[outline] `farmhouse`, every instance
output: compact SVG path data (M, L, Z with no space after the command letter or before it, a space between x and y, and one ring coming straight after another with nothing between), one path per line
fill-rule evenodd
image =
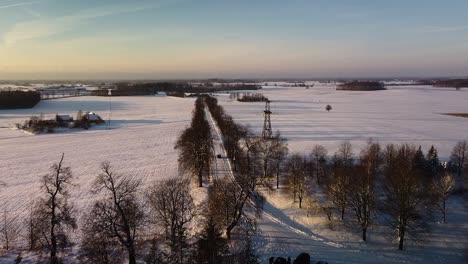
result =
M95 113L91 112L88 112L83 116L83 120L87 121L90 124L101 124L105 123L103 119L98 115Z

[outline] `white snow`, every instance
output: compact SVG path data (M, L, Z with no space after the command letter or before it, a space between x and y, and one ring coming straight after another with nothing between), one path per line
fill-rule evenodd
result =
M174 145L179 134L189 123L194 100L169 97L116 97L112 99L112 129L107 131L107 126L96 126L89 130L67 130L68 133L42 134L34 136L10 129L11 125L25 120L32 115L43 113L47 116L55 116L56 112L74 114L79 110L97 112L105 118L108 114L108 97L76 97L64 99L43 101L33 109L15 110L0 110L0 181L6 185L0 188L1 211L5 206L20 219L26 214L31 203L39 193L39 183L41 176L48 172L50 166L59 161L61 153L65 153L65 166L71 166L77 187L71 191L73 201L78 212L84 212L94 198L89 189L99 172L102 161L110 161L116 172L126 174L131 174L142 179L144 187L153 182L168 177L176 176L178 172L177 155Z
M61 133L32 136L10 128L32 116L43 113L46 118L53 117L57 113L75 116L78 110L94 112L107 120L109 106L108 97L80 97L43 101L33 109L13 110L0 110L0 181L6 185L0 188L1 210L5 207L21 221L29 209L31 202L39 194L39 180L60 157L61 153L65 152L65 165L71 166L78 186L71 191L73 201L78 212L83 212L92 202L94 198L90 192L90 186L99 172L99 166L102 161L111 161L117 172L132 174L142 179L144 187L157 180L178 175L177 152L173 149L177 136L190 122L194 99L159 96L142 97L112 97L112 129L108 131L106 126L96 126L89 130L71 130ZM440 114L452 112L468 113L468 90L441 89L424 86L392 87L387 91L359 92L335 91L335 83L315 83L313 88L270 86L259 91L272 99L272 130L280 130L283 136L287 138L291 152L308 152L316 144L324 144L332 155L342 140L351 140L357 154L361 146L371 137L382 144L407 142L421 145L426 150L433 144L437 147L442 158L446 159L457 140L468 139L468 119ZM390 231L383 228L375 228L369 231L369 243L360 242L360 233L339 225L333 230L328 229L326 217L320 213L307 217L304 210L299 210L290 197L280 191L267 194L264 216L257 221L260 230L258 251L264 261L274 254L294 257L301 252L311 253L313 261L323 260L333 263L463 263L463 253L468 244L468 210L459 199L450 199L447 225L434 224L434 229L426 243L420 244L409 243L407 251L397 251ZM257 132L261 132L263 125L263 113L264 103L243 103L230 101L228 94L220 94L218 98L228 114L232 115L239 123L248 124ZM193 190L200 198L207 195L203 190ZM228 168L224 160L218 160L217 166ZM0 263L7 263L13 257L0 258ZM325 111L326 104L331 104L333 108L329 113Z
M426 152L432 144L438 149L440 158L447 159L453 146L460 140L468 140L468 119L444 115L441 113L468 113L468 89L457 90L446 88L433 88L429 86L409 86L389 87L389 90L364 92L356 91L335 91L336 84L329 84L315 83L314 87L307 89L303 87L280 87L268 86L258 91L272 100L271 109L273 113L271 117L273 131L279 130L283 136L287 138L290 150L294 152L309 152L315 144L323 144L332 155L342 141L349 140L355 148L355 154L370 138L382 144L406 142L421 145ZM217 97L228 113L232 115L236 121L249 125L260 134L263 127L263 115L264 103L249 103L230 100L228 95L222 95ZM334 108L329 112L325 111L326 104L330 104Z

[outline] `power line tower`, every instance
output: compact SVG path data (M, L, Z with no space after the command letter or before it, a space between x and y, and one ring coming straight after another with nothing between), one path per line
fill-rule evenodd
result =
M265 139L270 139L272 136L271 117L271 113L272 113L270 109L270 102L267 98L264 113L264 124L263 128L262 137Z

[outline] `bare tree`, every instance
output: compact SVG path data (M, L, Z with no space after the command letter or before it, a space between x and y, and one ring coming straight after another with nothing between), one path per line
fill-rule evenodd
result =
M215 183L211 188L209 195L209 205L210 215L214 217L215 222L221 224L226 230L226 234L229 240L230 239L232 230L238 225L241 219L245 216L243 211L244 207L250 196L254 194L257 184L257 180L256 173L252 173L249 169L245 158L243 158L238 160L239 168L234 178L224 179L215 182Z
M353 212L356 220L359 224L362 231L362 237L363 241L367 241L367 228L371 225L373 212L377 200L375 196L374 187L377 173L382 163L380 145L369 141L366 147L361 152L359 163L353 170L353 177L349 183L349 188L348 195L349 193L348 205Z
M437 179L435 179L432 185L432 190L438 206L442 214L442 219L443 223L446 223L446 203L449 197L452 193L453 189L455 185L455 182L452 176L452 175L447 173Z
M262 170L262 176L261 178L263 183L268 183L272 176L272 172L273 172L271 164L273 163L273 158L275 147L276 141L267 138L259 137L258 142L258 144L256 144L256 152L259 158L259 160Z
M128 256L129 264L136 264L136 243L138 232L145 220L140 201L138 198L138 192L141 182L133 177L120 175L113 172L109 162L105 162L101 164L102 173L98 175L94 184L94 193L104 193L104 198L95 202L87 219L94 219L90 224L98 230L102 230L107 237L115 239L126 249Z
M286 140L280 136L279 132L275 135L274 139L276 142L274 149L274 151L272 157L272 165L274 168L274 172L276 176L276 188L279 189L280 180L280 176L282 168L287 158L288 152L288 148Z
M171 250L171 261L175 263L183 263L184 261L185 250L187 249L187 226L193 218L195 213L195 206L193 202L193 199L190 194L190 182L188 179L180 178L173 178L154 184L148 191L148 198L152 211L156 225L162 227L164 231L164 236Z
M101 219L94 216L96 215L91 213L87 215L86 214L84 223L81 229L82 233L81 240L82 240L79 259L81 263L111 264L116 263L122 263L124 254L125 253L122 246L120 245L118 240L107 230L102 228Z
M27 238L29 250L35 250L39 248L41 232L38 227L39 227L38 219L36 217L34 208L35 204L35 203L31 202L31 206L28 215L27 219L25 220L25 224L27 232Z
M451 154L451 160L455 165L457 169L457 173L458 177L461 177L463 173L463 169L468 157L468 145L466 141L459 141L454 147Z
M324 177L326 169L327 157L328 152L326 148L324 146L320 145L315 145L312 150L309 157L310 161L313 165L314 173L317 181L317 185L321 185L321 179Z
M291 156L288 160L286 165L287 175L287 184L293 196L294 203L298 198L299 203L299 207L302 208L302 202L305 197L307 193L305 172L307 163L304 157L296 153Z
M391 145L386 148L384 155L385 159L384 174L385 180L383 185L383 189L385 197L382 202L382 208L387 218L386 225L397 231L398 245L398 249L403 251L404 243L408 236L416 239L420 239L422 234L427 231L427 209L430 208L428 202L428 196L422 183L421 178L417 176L417 169L414 160L416 149L414 146L404 145L397 147Z
M5 206L3 212L0 224L0 231L1 237L3 241L4 247L7 251L11 248L12 244L16 239L18 235L19 230L16 224L15 218L11 214L8 210L7 206Z
M49 249L50 255L50 262L54 264L59 262L57 255L60 246L63 247L68 243L68 237L65 229L68 227L74 229L76 228L76 221L73 215L72 207L68 202L69 195L68 188L73 186L72 181L73 177L70 167L64 167L63 162L65 157L63 153L60 161L52 166L50 173L43 176L41 184L41 189L45 192L45 196L41 198L35 206L33 213L35 234L40 232L40 241Z
M346 141L340 144L337 154L336 152L333 159L333 169L332 178L328 184L328 193L333 203L340 211L341 216L341 220L344 220L345 210L348 206L349 194L349 190L350 176L353 168L352 147L350 143Z

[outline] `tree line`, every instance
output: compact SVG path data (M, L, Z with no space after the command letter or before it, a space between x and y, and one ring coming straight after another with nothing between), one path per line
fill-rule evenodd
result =
M116 83L113 91L112 92L112 96L123 96L146 95L151 95L159 93L157 92L176 93L211 93L229 90L257 90L262 89L260 85L241 83L233 85L226 84L222 84L215 86L210 83L204 83L196 85L186 82L182 82L160 82L138 83ZM108 96L108 89L99 89L92 92L92 95L101 96Z
M398 249L403 251L407 238L419 240L429 233L430 223L439 218L441 223L446 223L447 207L447 200L464 185L456 183L463 181L462 174L467 161L468 148L466 141L458 142L453 149L450 162L443 164L439 161L437 150L433 145L426 154L419 148L409 144L396 145L390 144L383 147L377 143L370 141L356 157L350 142L343 142L336 153L329 157L326 148L317 144L307 156L296 153L289 156L282 165L285 185L294 202L298 203L299 208L312 209L325 212L331 222L334 214L341 222L352 224L361 231L363 241L367 240L368 228L377 223L381 223L397 233ZM323 191L327 197L326 201L318 202L314 195L318 191ZM439 210L439 216L435 214Z
M39 92L35 91L29 91L9 90L0 91L0 109L12 109L31 108L38 104L41 100L41 96Z

